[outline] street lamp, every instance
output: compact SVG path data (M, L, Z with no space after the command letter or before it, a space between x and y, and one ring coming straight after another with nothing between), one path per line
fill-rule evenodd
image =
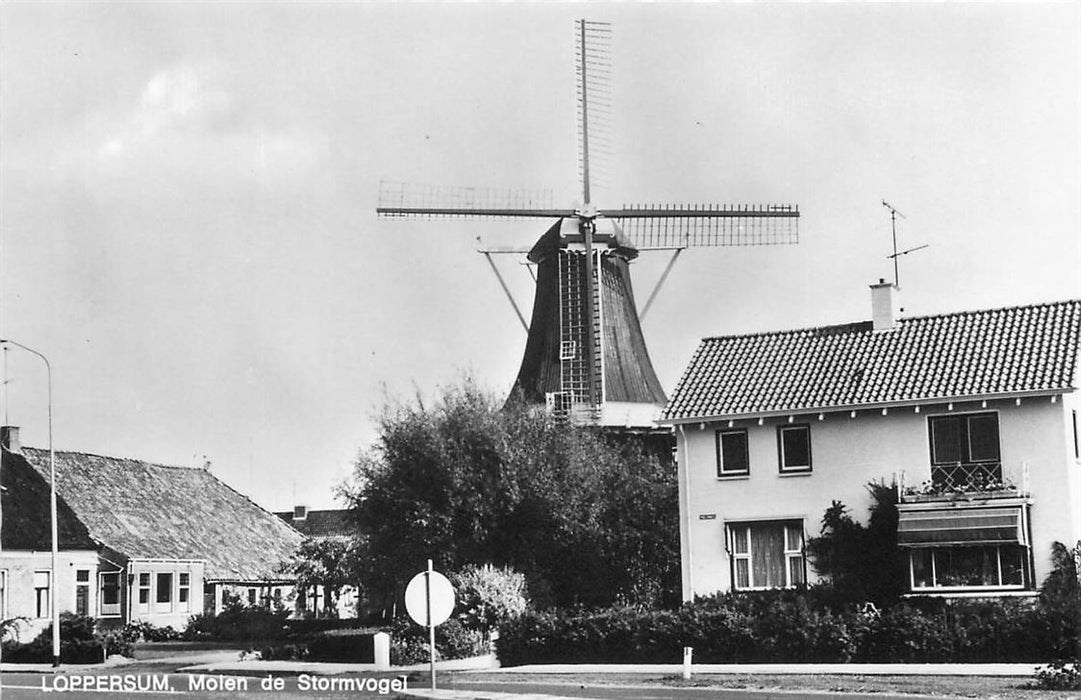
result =
M7 344L24 350L38 357L44 362L47 373L48 401L48 431L50 483L51 565L49 595L49 603L52 620L52 638L53 666L58 668L60 661L60 635L59 612L56 599L58 563L58 528L55 460L52 432L52 394L51 365L45 355L34 349L10 339L0 339L0 345Z

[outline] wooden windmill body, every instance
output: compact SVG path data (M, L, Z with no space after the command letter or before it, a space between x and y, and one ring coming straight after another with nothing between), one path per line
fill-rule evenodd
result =
M666 399L650 359L640 322L657 290L640 313L634 298L629 267L640 252L669 251L672 255L658 288L682 251L689 247L767 245L797 242L799 209L790 205L655 205L600 209L590 202L590 149L601 134L594 111L599 107L609 114L608 93L610 25L580 20L576 22L576 50L578 81L579 159L583 204L571 209L555 208L541 198L510 192L494 194L489 190L434 188L383 182L377 212L386 217L514 217L558 219L529 250L497 251L523 253L536 267L536 289L531 319L526 326L529 335L514 389L524 398L576 423L651 431ZM491 262L491 250L482 250Z

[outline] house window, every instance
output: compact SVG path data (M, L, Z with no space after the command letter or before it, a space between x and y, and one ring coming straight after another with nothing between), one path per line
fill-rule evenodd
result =
M719 477L728 476L745 475L749 474L748 436L747 430L725 430L717 431L716 436L717 462L717 473Z
M172 610L173 592L173 574L170 572L159 572L156 576L156 600L155 612L168 612Z
M50 591L50 571L35 571L33 574L33 581L35 608L35 618L48 618L50 615L49 603Z
M1027 560L1025 547L1018 545L985 545L913 549L910 553L911 590L936 589L1025 588L1027 577Z
M729 529L729 547L732 558L733 587L737 590L795 587L806 582L803 550L803 526L801 520L730 524Z
M90 613L90 571L86 569L77 569L75 573L75 614L82 616L88 616Z
M779 468L781 472L804 472L812 471L810 425L795 425L778 427L778 438Z
M150 595L151 577L150 573L140 573L138 576L138 611L144 613L148 613L150 609Z
M254 606L257 603L258 589L254 588L247 588L247 599L248 605Z
M120 572L106 572L99 575L100 598L99 596L100 616L107 617L119 616L121 612L120 601Z
M178 573L178 599L179 609L183 611L188 611L190 606L190 573L184 572Z
M999 484L1002 479L1000 459L998 415L994 413L976 413L978 414L934 416L928 419L930 438L932 482L937 486L948 488L979 489Z
M7 570L0 570L0 620L7 619L7 600L6 596L7 584Z

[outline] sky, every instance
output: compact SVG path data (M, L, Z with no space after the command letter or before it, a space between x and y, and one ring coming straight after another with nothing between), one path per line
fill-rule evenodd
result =
M269 509L335 507L334 490L377 437L377 416L386 402L429 399L467 375L499 396L511 389L526 336L475 242L527 247L550 225L542 221L379 220L375 213L380 181L552 191L557 206L578 201L573 19L612 22L612 152L592 198L600 207L636 203L791 203L800 205L800 243L793 246L693 249L681 257L642 326L658 376L670 394L701 337L868 320L871 284L893 275L889 202L904 215L896 221L899 249L927 246L900 259L901 304L911 316L1081 297L1081 7L1077 3L469 4L266 2L0 2L0 334L45 353L52 367L53 438L56 448L210 468L217 476ZM23 444L48 446L47 378L41 360L18 349L5 354L4 420L21 427ZM532 281L520 258L497 261L526 317L532 304ZM669 261L649 252L631 266L640 305Z

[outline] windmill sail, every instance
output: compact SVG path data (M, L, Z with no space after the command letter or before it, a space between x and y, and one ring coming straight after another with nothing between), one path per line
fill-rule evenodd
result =
M529 252L529 260L537 265L536 290L526 346L515 387L526 400L546 405L552 412L578 422L651 431L666 399L648 354L631 285L629 265L642 250L674 250L673 258L688 247L773 245L797 243L799 208L792 205L634 205L602 210L592 203L591 185L608 151L607 135L611 112L611 29L609 24L579 20L575 24L579 169L582 203L574 208L553 207L551 190L522 190L424 186L382 182L377 213L385 217L558 219Z

